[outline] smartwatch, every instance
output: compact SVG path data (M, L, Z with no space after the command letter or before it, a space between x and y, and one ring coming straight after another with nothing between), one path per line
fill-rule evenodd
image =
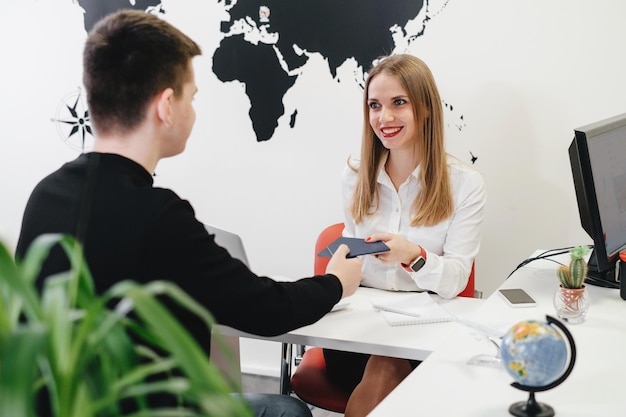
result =
M419 256L413 261L409 264L401 263L402 267L408 272L416 272L420 270L424 265L426 261L426 252L423 247L420 246L421 252Z

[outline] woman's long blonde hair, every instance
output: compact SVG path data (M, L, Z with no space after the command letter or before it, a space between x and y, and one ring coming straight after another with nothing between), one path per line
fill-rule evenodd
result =
M450 217L453 212L453 201L447 165L447 157L444 145L444 131L442 102L431 71L423 61L409 54L385 56L369 71L364 90L363 111L363 135L361 149L361 159L359 168L352 167L357 173L357 180L349 210L356 223L360 223L365 217L376 212L379 204L379 197L377 189L377 175L389 153L375 134L369 123L368 91L371 80L377 75L383 73L396 77L406 92L413 107L414 118L418 126L422 125L423 138L415 137L415 152L420 158L419 181L422 189L413 202L411 226L432 226Z

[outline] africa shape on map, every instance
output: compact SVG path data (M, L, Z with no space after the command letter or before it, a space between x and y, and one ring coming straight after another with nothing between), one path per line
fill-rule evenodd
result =
M249 115L258 141L265 141L271 138L284 111L283 96L295 83L302 68L309 58L307 54L318 53L327 61L331 76L336 77L338 68L348 59L354 59L362 71L367 71L377 57L391 53L399 46L408 46L412 40L423 34L425 23L428 19L423 1L409 0L303 0L295 1L273 0L223 0L230 20L222 22L223 39L213 55L213 71L221 82L238 81L245 84L245 90L251 104ZM416 28L411 31L406 30L412 22ZM295 112L291 116L291 127L295 122ZM356 82L363 84L363 74Z

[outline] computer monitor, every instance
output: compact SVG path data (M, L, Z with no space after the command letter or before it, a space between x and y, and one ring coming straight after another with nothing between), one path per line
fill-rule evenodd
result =
M582 226L593 240L593 249L588 263L589 269L586 283L615 288L619 287L615 267L621 250L626 248L626 113L574 129L575 136L569 148L569 154L580 218Z

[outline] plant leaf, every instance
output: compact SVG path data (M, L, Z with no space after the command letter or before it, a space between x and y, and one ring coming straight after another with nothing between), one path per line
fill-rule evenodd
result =
M4 339L0 345L0 416L23 417L34 415L34 406L37 402L33 383L36 379L37 357L46 351L47 333L43 326L34 325L25 327L20 326L9 336Z

